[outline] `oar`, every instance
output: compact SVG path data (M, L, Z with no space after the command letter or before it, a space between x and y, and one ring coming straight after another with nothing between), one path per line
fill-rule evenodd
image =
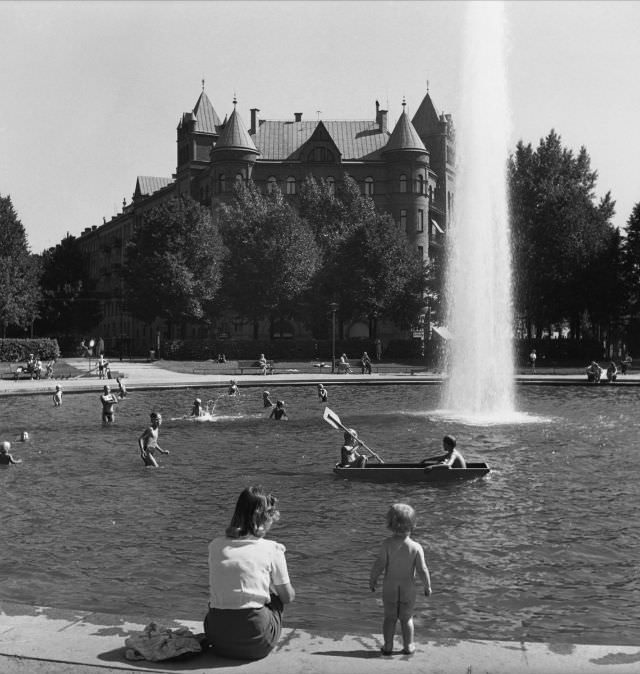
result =
M351 432L348 428L343 425L339 417L331 410L327 407L326 407L322 418L330 425L336 429L341 429L346 432ZM384 463L383 459L366 445L365 443L358 439L359 444L360 444L376 458L380 463Z

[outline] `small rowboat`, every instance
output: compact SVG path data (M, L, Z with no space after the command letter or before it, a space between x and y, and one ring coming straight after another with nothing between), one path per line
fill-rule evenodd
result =
M483 476L489 473L490 469L486 463L482 462L468 463L466 468L449 468L445 466L434 465L430 466L419 463L371 463L363 467L341 467L336 465L332 471L337 475L346 479L353 479L377 482L407 482L438 483L471 479Z

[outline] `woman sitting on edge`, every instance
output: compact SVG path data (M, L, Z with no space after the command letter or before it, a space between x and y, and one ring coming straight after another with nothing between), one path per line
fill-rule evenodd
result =
M231 521L223 537L214 538L209 545L209 567L210 595L209 610L204 622L205 633L215 653L227 659L258 660L268 655L280 639L283 605L294 600L295 592L289 580L284 545L264 538L274 522L278 521L277 499L258 486L244 488L239 497Z

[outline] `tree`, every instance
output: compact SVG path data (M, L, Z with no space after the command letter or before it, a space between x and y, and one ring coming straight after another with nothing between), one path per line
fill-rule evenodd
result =
M194 322L207 320L212 309L220 286L223 259L226 253L217 226L211 217L210 211L188 196L178 196L153 209L144 216L141 225L136 228L126 250L126 264L123 270L125 300L127 308L134 316L147 323L159 318L179 322Z
M236 187L232 203L220 206L220 228L224 242L230 253L225 265L223 292L233 310L240 315L248 317L254 322L254 335L257 339L258 320L266 318L270 319L272 327L275 320L295 316L299 309L299 299L309 286L319 264L318 250L310 227L285 201L280 191L276 189L271 194L262 195L253 183Z
M315 336L324 336L328 327L328 308L333 301L338 304L338 315L341 335L345 321L367 319L375 337L378 319L387 319L403 327L413 323L424 303L423 295L428 283L432 278L431 273L408 243L405 232L400 231L390 216L378 213L373 200L359 191L358 183L346 174L343 183L337 192L324 180L317 181L311 177L305 181L300 193L300 214L308 220L321 253L322 263L307 295L307 322Z
M624 289L625 308L627 312L627 328L634 352L640 343L640 201L634 205L626 224L626 236L621 247L621 283Z
M43 252L41 285L43 298L40 314L39 328L46 333L61 334L68 334L79 331L84 332L96 325L100 317L100 303L95 294L95 283L91 280L77 239L68 234L56 247Z
M23 329L31 327L38 316L38 307L41 297L39 281L41 267L39 258L29 253L24 226L18 218L10 197L0 197L0 324L5 338L8 327L12 326Z
M509 180L515 283L515 301L517 312L524 319L530 336L535 326L537 333L545 326L569 320L573 337L580 337L580 317L592 311L595 298L585 290L593 284L597 260L607 249L613 229L609 221L614 212L614 203L608 194L597 203L594 195L597 173L591 170L589 156L583 146L575 157L572 151L562 147L561 138L553 130L540 143L536 150L520 141L509 161Z
M405 328L412 324L424 303L423 296L428 284L429 272L416 250L410 246L405 234L388 214L375 214L372 219L362 223L351 233L339 250L331 266L331 276L336 288L335 292L342 316L353 319L365 317L371 319L374 327L378 319L387 319Z

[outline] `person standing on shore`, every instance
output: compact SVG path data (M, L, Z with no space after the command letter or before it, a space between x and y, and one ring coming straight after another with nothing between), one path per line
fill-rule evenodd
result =
M424 587L425 596L431 596L431 581L422 546L410 537L415 528L416 520L415 510L407 504L398 503L391 506L386 515L387 526L393 534L383 542L379 553L371 568L369 585L371 592L375 591L379 576L384 573L382 593L384 610L383 631L384 644L381 650L382 654L387 656L392 654L396 625L400 620L403 645L402 654L411 655L415 652L413 614L416 598L415 576L417 575Z

